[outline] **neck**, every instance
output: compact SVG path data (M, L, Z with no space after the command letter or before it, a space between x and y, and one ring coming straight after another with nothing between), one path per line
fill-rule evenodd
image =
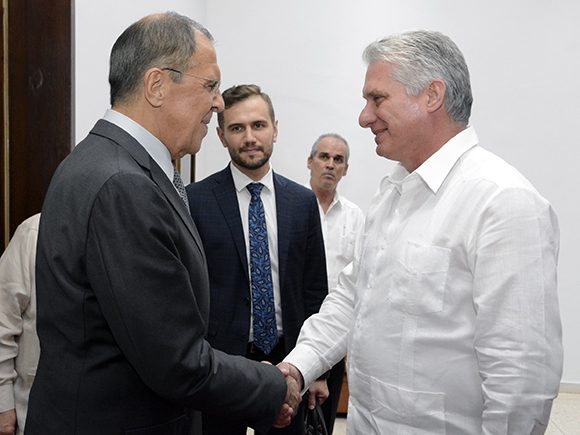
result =
M269 162L267 162L263 165L258 168L251 169L243 167L232 161L233 165L243 173L254 181L258 181L262 179L268 172L270 168Z
M330 206L333 200L337 190L326 190L320 189L312 185L312 180L310 183L311 187L317 198L325 214Z
M414 171L450 140L462 131L466 129L467 127L461 124L456 123L452 121L438 124L438 129L432 129L429 136L430 140L424 144L411 161L401 162L405 168L410 173Z
M136 103L121 103L112 107L112 109L128 117L140 125L162 142L169 152L173 161L177 161L183 157L186 153L185 151L174 149L166 138L163 133L167 131L159 115L155 112L147 109L149 107Z

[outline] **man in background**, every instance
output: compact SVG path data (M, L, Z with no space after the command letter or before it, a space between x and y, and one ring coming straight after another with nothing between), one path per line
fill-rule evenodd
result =
M36 214L19 225L0 259L0 435L22 435L24 431L30 389L34 380L40 351L36 329L35 259L40 214Z
M339 183L348 170L350 150L347 142L342 136L332 133L321 135L314 143L307 161L307 166L310 171L310 185L317 198L324 237L329 290L335 288L337 284L340 271L353 260L357 241L364 228L364 216L359 207L340 194L337 189ZM329 393L328 399L322 404L322 408L328 432L332 434L342 387L345 368L345 363L343 359L331 369L327 382Z
M469 123L472 100L469 73L462 53L449 37L434 31L415 31L387 37L369 45L363 54L368 66L362 94L366 102L359 118L360 125L373 131L377 155L398 162L392 173L383 180L366 216L363 240L353 262L340 274L337 288L331 290L320 311L305 323L297 346L286 359L295 377L306 385L342 358L348 349L349 400L347 433L361 435L398 433L479 435L490 434L528 435L545 433L552 403L558 392L562 368L562 349L556 278L559 243L558 221L552 207L516 169L480 146L475 130Z
M222 92L226 108L218 116L218 136L232 159L227 168L187 187L191 212L200 234L207 258L210 284L210 317L207 339L215 348L231 354L242 355L257 361L265 360L277 364L294 346L300 329L305 319L318 310L327 292L324 246L316 198L310 190L274 172L269 162L279 131L270 97L255 85L239 85ZM247 426L205 413L204 418L204 434L209 435L245 435ZM281 430L273 429L268 434L280 433L298 435L304 432L304 404L290 427ZM311 396L327 396L326 385L323 380L311 388Z
M220 73L210 33L199 23L170 11L145 17L127 28L113 45L110 62L111 108L82 142L76 146L55 172L44 201L39 231L37 262L37 327L42 349L37 374L31 393L26 425L26 434L84 434L182 434L201 433L193 428L191 409L217 413L243 420L259 430L286 423L298 400L295 382L289 382L277 368L214 350L205 339L209 313L209 282L202 244L188 210L183 182L172 163L186 154L197 153L213 113L224 109L219 87Z

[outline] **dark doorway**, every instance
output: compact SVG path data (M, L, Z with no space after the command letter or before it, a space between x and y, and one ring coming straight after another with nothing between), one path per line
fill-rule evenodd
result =
M2 125L1 129L2 145L0 161L2 172L1 182L2 210L0 221L3 242L0 247L3 251L9 239L20 222L41 210L42 202L53 172L62 160L71 150L74 144L74 0L2 0L2 103Z

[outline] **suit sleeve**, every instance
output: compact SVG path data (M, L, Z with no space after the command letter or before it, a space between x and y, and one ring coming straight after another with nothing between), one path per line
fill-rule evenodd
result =
M116 175L104 185L95 202L89 223L87 268L89 277L104 316L121 351L135 368L145 384L162 397L204 412L227 414L229 418L244 420L258 429L265 430L270 426L282 404L286 391L285 380L277 368L235 357L213 350L204 338L207 326L203 315L207 301L207 273L204 259L180 218L157 186L146 175Z

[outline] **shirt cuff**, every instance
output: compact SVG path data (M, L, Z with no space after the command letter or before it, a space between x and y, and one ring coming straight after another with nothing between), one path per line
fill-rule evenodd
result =
M0 385L0 412L4 412L15 408L13 385L13 383L11 382Z
M302 374L304 381L304 385L301 394L304 394L312 383L326 371L321 362L317 354L306 346L298 345L284 358L284 362L287 362L295 366Z

